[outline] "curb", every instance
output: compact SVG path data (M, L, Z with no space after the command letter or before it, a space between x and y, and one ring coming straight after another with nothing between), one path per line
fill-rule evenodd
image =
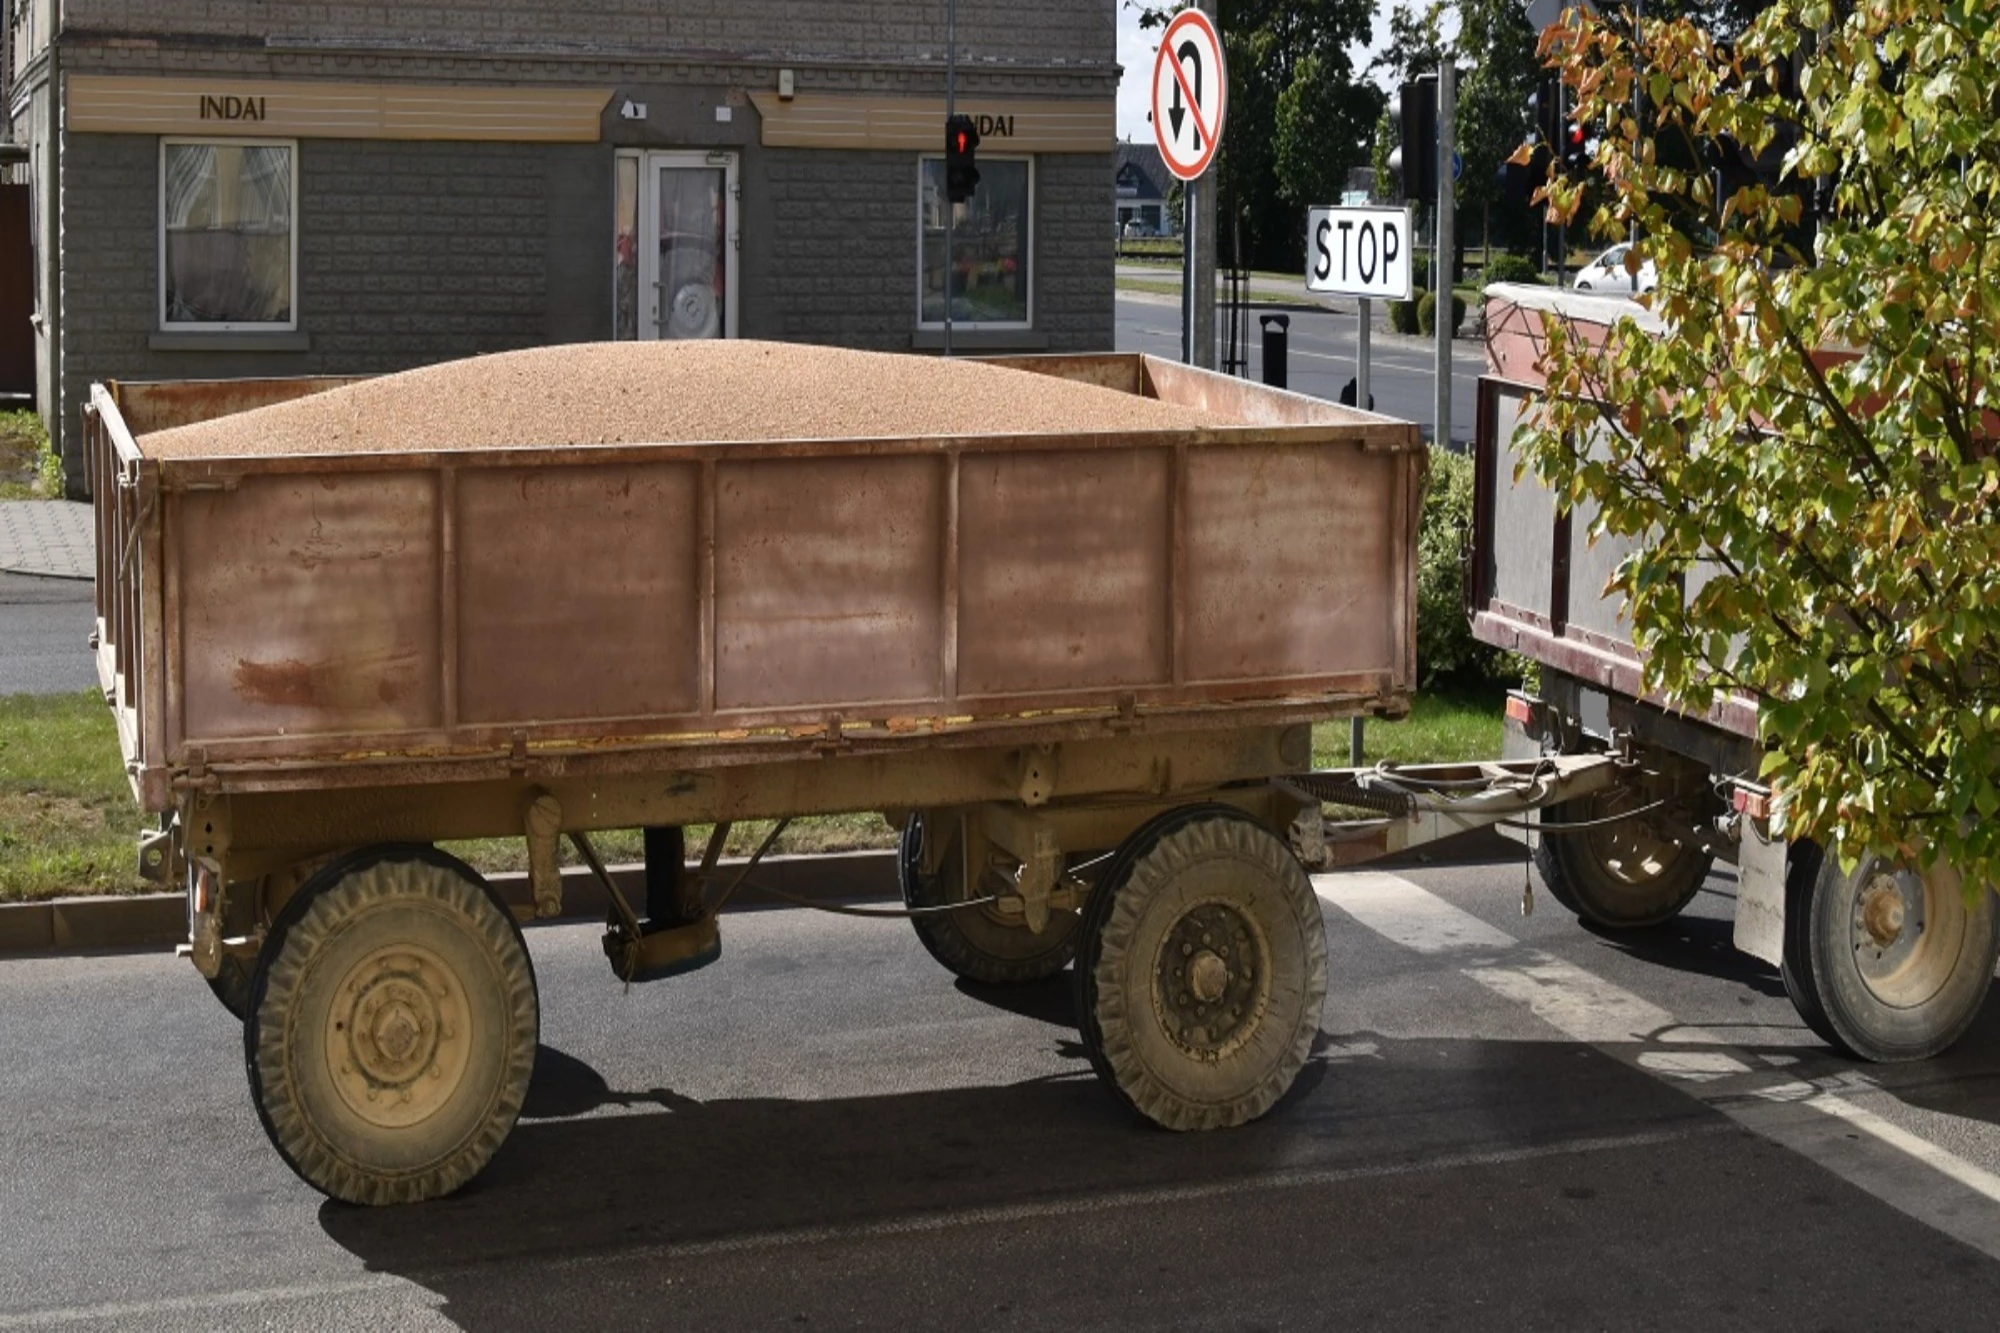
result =
M46 569L28 568L12 564L0 563L0 572L25 577L62 580L74 582L94 582L95 575L91 573L76 573L60 572Z
M168 951L187 941L188 924L185 897L177 892L126 896L94 896L0 905L0 958L92 951ZM900 899L894 850L769 856L731 901L730 911L768 910L792 905L759 890L765 884L818 903L896 901ZM1431 865L1504 864L1523 860L1522 846L1489 829L1465 834L1445 843L1368 863L1370 868L1392 869ZM564 911L556 918L528 920L525 927L606 918L609 910L608 895L586 867L563 868ZM487 878L509 905L526 907L533 903L525 872L500 872ZM643 866L622 864L608 870L636 911L644 906ZM743 858L722 861L717 874L724 875L744 864Z
M139 895L78 897L22 904L0 904L0 957L96 950L167 951L185 942L189 933L186 900L180 892ZM767 857L730 903L732 912L790 905L758 890L764 884L819 903L899 899L894 851L872 851ZM563 868L564 903L561 916L524 922L527 927L605 918L609 911L609 896L586 867ZM487 879L510 906L529 907L533 902L526 872L500 872ZM636 910L643 910L644 874L642 865L608 867L614 881ZM745 860L731 858L720 863L718 874L726 877Z

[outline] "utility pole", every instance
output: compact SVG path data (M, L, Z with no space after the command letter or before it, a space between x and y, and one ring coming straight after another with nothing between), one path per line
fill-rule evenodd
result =
M1213 170L1187 183L1185 210L1187 217L1186 260L1184 264L1184 287L1192 293L1186 327L1190 331L1187 362L1203 369L1216 368L1216 197L1219 191L1211 180ZM1218 7L1216 0L1198 0L1196 6L1214 17Z
M1450 445L1453 320L1454 189L1453 162L1455 151L1455 69L1448 59L1439 66L1437 130L1437 188L1436 245L1432 267L1432 286L1437 299L1435 323L1436 351L1436 389L1434 443L1448 449Z

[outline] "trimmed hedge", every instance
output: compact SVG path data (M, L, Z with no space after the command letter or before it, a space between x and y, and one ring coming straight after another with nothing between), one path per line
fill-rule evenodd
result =
M1429 471L1419 531L1417 589L1418 687L1427 690L1445 681L1457 683L1512 683L1520 678L1520 660L1472 638L1464 601L1464 581L1474 519L1474 467L1471 458L1432 445L1429 452Z
M1503 254L1488 262L1480 277L1480 287L1496 283L1541 284L1542 277L1535 263L1521 255Z
M1414 335L1418 330L1417 300L1388 301L1388 320L1391 330L1398 333Z
M1436 331L1436 312L1437 300L1436 293L1427 291L1418 299L1416 311L1418 331L1426 337ZM1466 309L1465 299L1454 292L1452 296L1452 335L1456 336L1462 328Z

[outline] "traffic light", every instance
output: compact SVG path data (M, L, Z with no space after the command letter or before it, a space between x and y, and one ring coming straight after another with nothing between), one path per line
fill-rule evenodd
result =
M1529 104L1536 133L1553 157L1562 135L1563 116L1561 83L1558 76L1546 73L1539 82L1536 91L1530 95Z
M946 120L946 196L951 203L960 203L969 200L975 191L979 178L976 162L976 150L980 141L979 131L972 117L965 115L953 115Z
M1391 154L1391 167L1398 172L1403 185L1402 197L1429 203L1437 196L1436 164L1437 146L1436 116L1438 87L1436 75L1427 75L1402 86L1392 116L1399 130L1400 146Z
M1588 128L1581 121L1570 121L1565 127L1565 135L1562 146L1562 160L1565 172L1582 173L1589 169L1594 142Z

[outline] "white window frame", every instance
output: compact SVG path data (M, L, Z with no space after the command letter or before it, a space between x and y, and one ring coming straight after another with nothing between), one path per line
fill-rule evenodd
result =
M1037 174L1035 156L1031 154L996 154L980 153L979 162L1022 162L1027 164L1027 252L1029 267L1025 304L1026 318L1019 321L982 321L952 320L953 329L1009 331L1027 330L1034 328L1036 275L1038 267L1036 216ZM918 186L916 205L915 301L919 330L943 330L944 320L924 320L924 190L925 163L938 162L941 169L945 159L943 153L924 153L919 155ZM949 271L950 259L947 255L946 262Z
M187 333L296 332L299 327L300 272L299 265L300 202L299 187L300 156L298 139L244 137L224 135L161 136L157 160L156 251L157 286L156 311L158 329L164 332ZM170 146L279 147L289 149L291 217L289 231L290 320L283 321L168 321L167 316L167 244L166 157Z

